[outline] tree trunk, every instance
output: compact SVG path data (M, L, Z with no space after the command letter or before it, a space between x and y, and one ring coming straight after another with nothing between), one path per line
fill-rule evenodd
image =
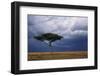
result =
M51 47L52 46L52 42L49 42L49 46Z

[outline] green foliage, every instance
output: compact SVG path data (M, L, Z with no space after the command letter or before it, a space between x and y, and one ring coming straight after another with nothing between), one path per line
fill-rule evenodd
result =
M49 46L51 46L51 43L57 40L60 40L62 37L63 39L63 37L56 34L50 33L44 33L46 34L42 34L39 36L35 36L34 38L38 40L42 41L46 40L49 41Z

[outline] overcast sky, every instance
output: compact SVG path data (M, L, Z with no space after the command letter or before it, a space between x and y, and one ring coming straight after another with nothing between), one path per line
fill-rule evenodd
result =
M85 43L87 42L86 38L87 40L88 24L88 18L86 17L82 17L76 16L72 17L74 16L47 16L37 15L39 16L33 15L28 15L28 37L30 40L34 37L32 36L36 36L46 33L54 33L60 35L64 37L64 39L69 40L69 39L73 39L72 41L76 39L76 40L80 38L81 38L81 41L79 43L84 45L88 45ZM82 43L83 36L85 38L83 42L86 42L84 43L86 44ZM28 45L32 45L31 46L35 44L28 43L30 44ZM55 44L57 45L57 41ZM33 41L28 41L31 42ZM60 42L61 43L64 41ZM70 44L69 46L71 46ZM85 48L86 50L86 47Z

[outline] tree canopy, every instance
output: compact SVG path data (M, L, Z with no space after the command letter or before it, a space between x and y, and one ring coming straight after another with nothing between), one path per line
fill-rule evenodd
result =
M42 34L38 36L34 36L34 38L41 41L45 41L45 40L49 41L49 46L52 46L52 42L57 41L55 40L60 40L62 37L63 39L63 37L56 34L50 33L44 33L46 34Z

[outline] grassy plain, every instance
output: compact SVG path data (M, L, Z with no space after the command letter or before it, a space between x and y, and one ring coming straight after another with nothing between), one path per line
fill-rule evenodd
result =
M88 55L87 51L76 51L74 52L29 52L28 55L28 59L29 61L36 60L50 60L63 59L73 59L86 58L88 57Z

